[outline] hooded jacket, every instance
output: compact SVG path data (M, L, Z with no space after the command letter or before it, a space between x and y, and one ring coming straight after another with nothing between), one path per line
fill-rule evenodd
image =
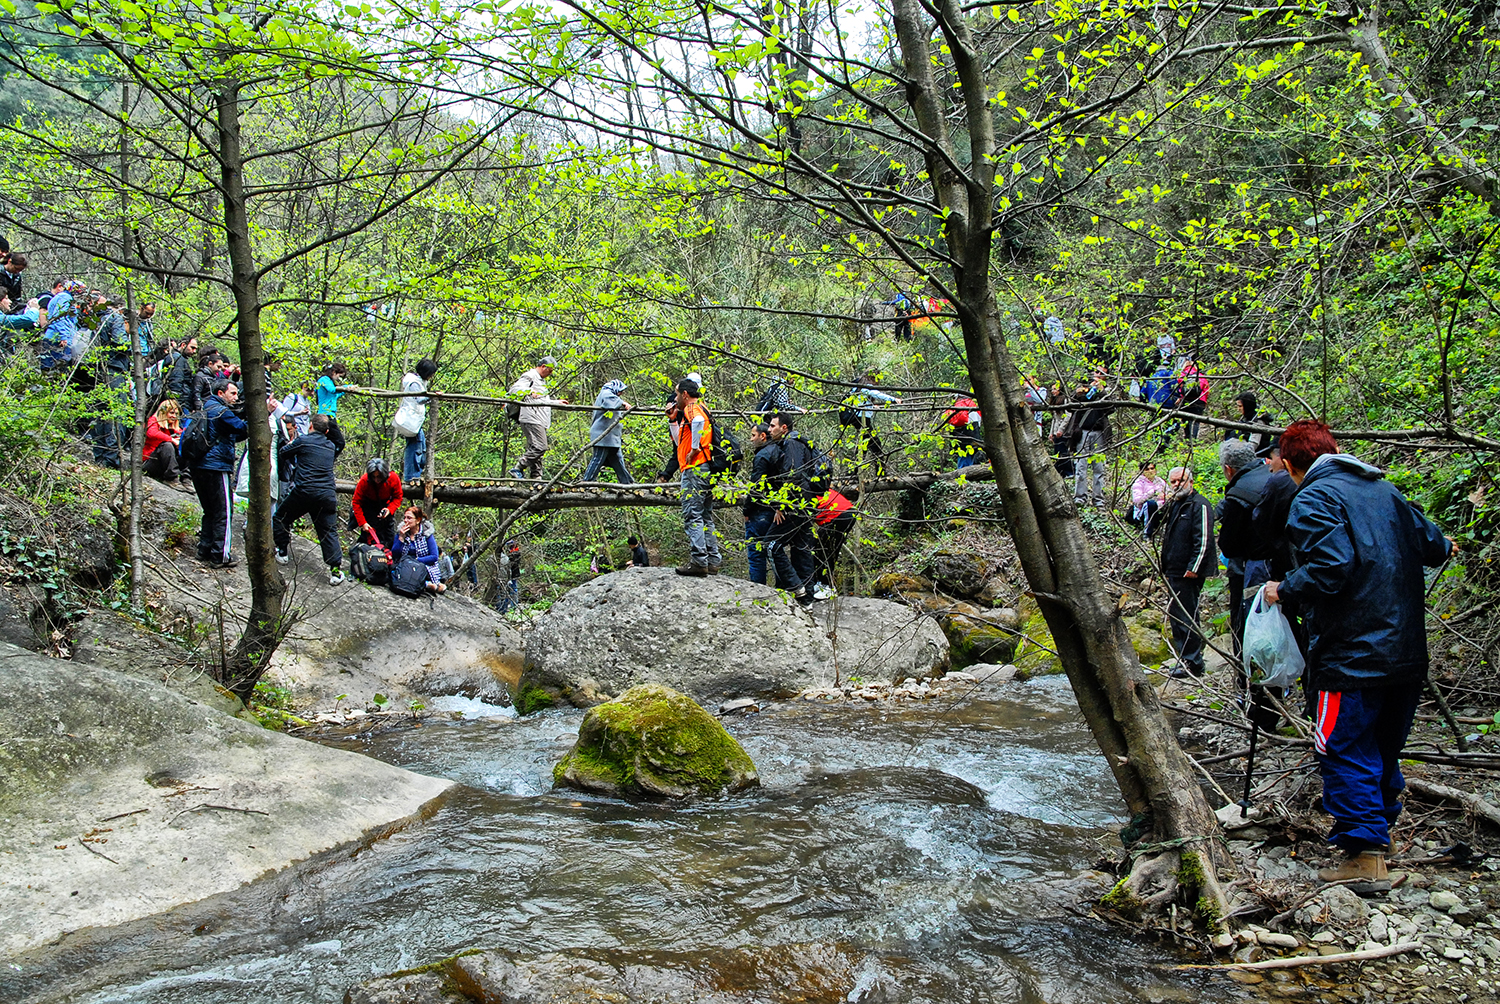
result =
M617 381L611 381L599 393L593 403L590 431L591 445L604 448L621 447L623 438L623 422L616 421L624 415L624 401L620 394L625 388ZM617 384L620 390L614 389Z
M234 413L221 397L211 393L203 406L203 414L208 424L209 448L205 457L194 466L197 470L232 473L236 468L235 444L248 439L249 427L245 420Z
M1377 469L1347 454L1328 454L1314 460L1290 506L1287 529L1298 565L1279 585L1280 595L1295 602L1308 616L1310 685L1320 691L1336 691L1421 682L1428 668L1423 567L1441 564L1451 548L1441 530L1425 517Z
M334 499L336 490L335 460L342 452L347 442L335 419L330 419L327 435L312 431L287 443L280 448L278 456L283 470L294 463L293 490L301 494Z
M1164 525L1161 554L1161 568L1166 575L1176 578L1184 577L1186 572L1193 571L1201 580L1213 577L1218 572L1218 558L1214 535L1211 507L1205 497L1195 491L1185 498L1170 500L1164 508L1158 510L1155 518L1157 522Z

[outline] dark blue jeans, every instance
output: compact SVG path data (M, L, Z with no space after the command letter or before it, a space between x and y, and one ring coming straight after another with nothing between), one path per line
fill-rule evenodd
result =
M125 426L112 415L102 416L94 422L90 434L95 462L106 467L117 468L121 466L120 449L126 443ZM112 411L115 402L128 406L130 400L129 379L127 375L111 370L108 375L107 383L111 403L104 406Z
M785 516L779 525L773 521L768 531L771 537L770 552L778 588L795 591L811 580L814 572L814 563L811 551L810 519L798 516Z
M747 515L745 521L746 550L749 569L749 578L752 582L767 584L767 538L773 517L772 512L764 512L753 515Z
M1335 820L1327 839L1350 854L1386 847L1390 843L1389 829L1402 812L1399 797L1406 785L1399 767L1399 755L1409 733L1421 691L1420 683L1337 692L1318 691L1314 743L1320 764L1323 783L1322 805Z
M602 469L608 465L616 474L617 481L622 484L633 484L634 480L624 463L620 447L610 447L594 446L591 459L582 480L587 482L593 481Z

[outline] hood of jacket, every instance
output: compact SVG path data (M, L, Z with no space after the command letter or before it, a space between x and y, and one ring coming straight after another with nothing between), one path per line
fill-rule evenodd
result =
M1320 478L1339 472L1352 473L1366 480L1374 481L1385 477L1385 472L1381 469L1366 463L1349 454L1324 454L1314 460L1304 476L1301 487L1305 487Z

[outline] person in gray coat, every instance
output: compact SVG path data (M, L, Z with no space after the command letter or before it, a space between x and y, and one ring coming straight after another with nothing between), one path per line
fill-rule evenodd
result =
M621 452L624 415L634 407L621 396L627 387L623 382L616 379L605 384L594 401L590 432L593 454L583 478L585 482L594 480L603 467L608 466L614 470L619 483L630 484L635 482L623 460Z

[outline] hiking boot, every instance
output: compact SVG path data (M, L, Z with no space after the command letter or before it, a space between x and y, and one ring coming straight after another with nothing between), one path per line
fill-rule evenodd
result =
M1380 850L1367 850L1348 858L1338 866L1321 869L1318 873L1319 880L1326 883L1337 882L1346 882L1351 890L1359 895L1390 891L1392 884L1387 870L1385 852Z
M337 567L330 568L329 584L332 586L342 584L347 580L343 573L341 568Z
M517 468L509 471L508 476L513 479L520 480L526 478L524 473L521 469Z
M706 577L711 574L708 565L698 565L690 562L676 567L675 571L678 575L701 577Z
M715 562L711 562L707 567L709 574L714 575L719 573L723 566L722 560Z
M290 557L288 553L278 550L275 553L275 558L278 563L283 565L289 563Z
M228 569L237 567L238 561L233 556L220 559L210 559L208 562L209 566L216 569Z
M1204 677L1206 671L1203 666L1187 666L1179 665L1171 669L1169 673L1170 678L1175 679L1183 679L1190 678L1200 679Z
M794 598L799 605L804 608L810 608L815 601L812 593L805 585L794 592Z

